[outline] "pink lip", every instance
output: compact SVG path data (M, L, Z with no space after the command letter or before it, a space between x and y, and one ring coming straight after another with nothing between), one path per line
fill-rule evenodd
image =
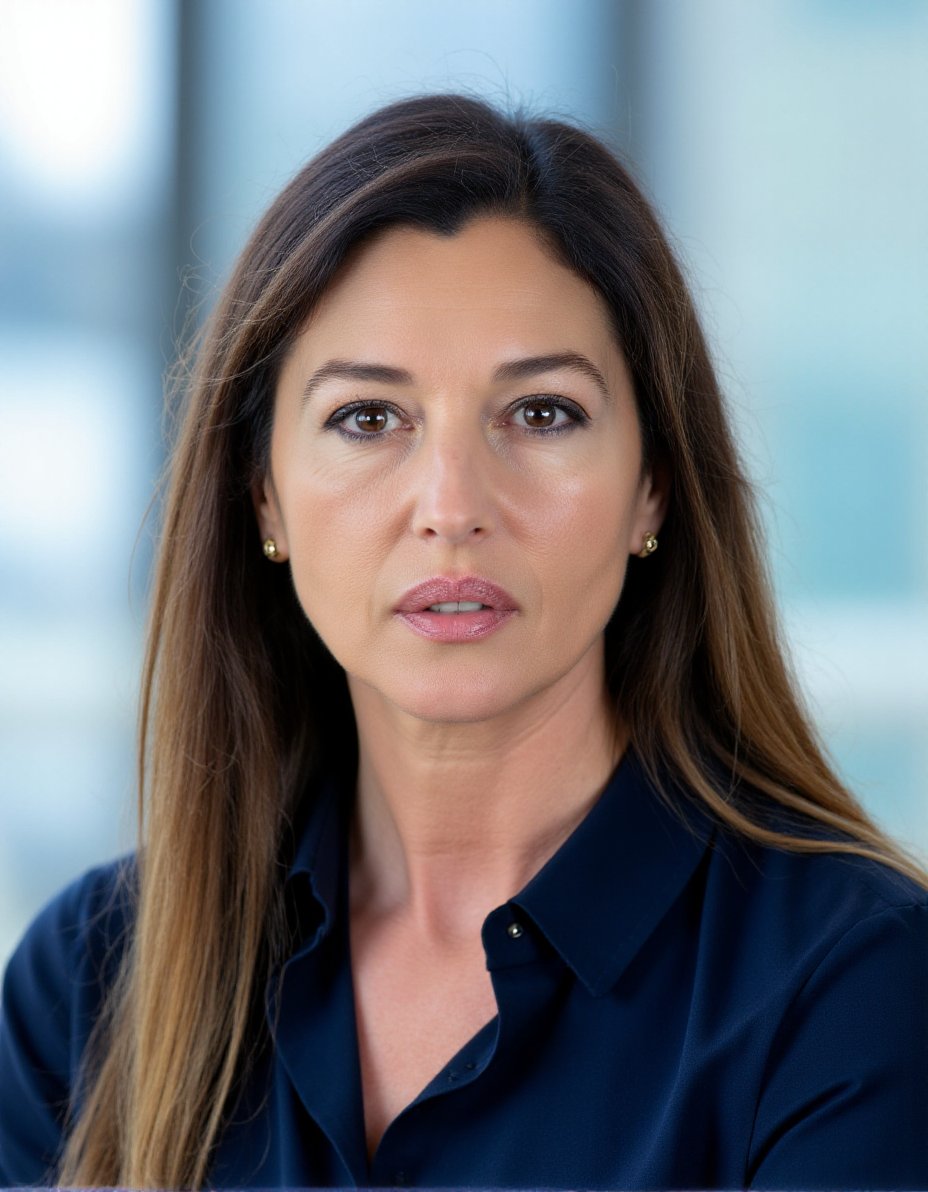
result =
M458 578L435 577L415 586L406 592L394 610L400 613L409 613L425 611L433 604L456 601L479 602L496 611L516 611L518 606L513 597L501 587L481 577L467 576Z
M494 632L517 613L519 607L513 597L498 585L480 577L468 576L453 579L438 577L425 581L406 592L394 611L414 633L433 641L453 643L474 641L485 637ZM475 612L446 614L429 612L430 605L454 601L479 602L487 607Z

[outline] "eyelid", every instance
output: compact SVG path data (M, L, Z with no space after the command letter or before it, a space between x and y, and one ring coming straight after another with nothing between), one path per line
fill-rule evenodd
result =
M398 407L386 400L380 399L357 399L341 405L326 418L323 424L324 429L336 428L342 426L351 415L361 410L381 408L385 410L402 420L408 420L408 416ZM359 432L359 437L369 438L374 436Z
M536 404L543 404L563 411L570 418L569 422L547 427L534 427L524 426L517 428L525 435L544 437L558 434L589 422L591 417L577 402L560 394L536 392L517 399L508 406L503 413L503 421L509 420L521 410ZM341 405L324 420L323 429L337 431L349 439L371 441L385 438L391 431L387 430L376 432L351 431L346 425L352 414L365 409L382 409L408 424L408 415L388 400L373 398L359 398Z
M562 410L573 417L575 423L582 424L590 421L590 416L579 403L562 395L553 393L535 393L516 400L508 409L508 413L515 413L533 404L546 404Z

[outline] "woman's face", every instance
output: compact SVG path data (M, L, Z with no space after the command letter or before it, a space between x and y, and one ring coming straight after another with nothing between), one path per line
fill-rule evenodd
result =
M476 219L450 238L404 227L387 230L353 256L332 283L284 362L276 392L269 474L254 495L262 536L275 538L307 616L347 674L352 691L429 721L479 721L515 711L594 676L602 688L603 632L620 595L628 559L661 523L663 494L643 468L633 389L602 300L586 282L554 260L528 225L499 217Z

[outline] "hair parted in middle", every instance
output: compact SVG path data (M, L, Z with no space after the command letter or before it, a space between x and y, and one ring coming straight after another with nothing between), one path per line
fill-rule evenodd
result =
M781 649L752 501L691 297L658 220L627 169L596 137L562 120L505 114L472 96L435 94L394 102L357 123L306 165L274 202L252 235L199 342L169 477L140 708L140 822L137 916L132 941L94 1047L84 1099L59 1178L77 1184L197 1187L207 1178L210 1156L250 1052L268 978L285 945L281 858L289 825L316 771L355 765L355 729L344 675L304 616L286 566L267 566L250 494L267 470L276 381L283 359L343 262L381 229L404 225L451 237L474 217L503 216L528 223L554 257L590 283L604 300L633 382L646 466L666 469L671 495L657 553L645 562L633 561L605 638L609 693L636 752L672 801L684 789L734 831L775 846L810 851L840 850L874 856L924 881L920 871L873 824L833 774L801 704Z

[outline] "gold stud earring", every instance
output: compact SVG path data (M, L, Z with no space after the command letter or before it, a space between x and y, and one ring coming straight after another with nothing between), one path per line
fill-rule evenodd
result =
M642 549L638 552L638 557L645 558L654 553L658 547L658 540L656 536L653 532L648 532L644 537L643 545Z
M270 537L264 540L262 549L265 556L271 561L275 561L279 558L280 552L275 540Z

